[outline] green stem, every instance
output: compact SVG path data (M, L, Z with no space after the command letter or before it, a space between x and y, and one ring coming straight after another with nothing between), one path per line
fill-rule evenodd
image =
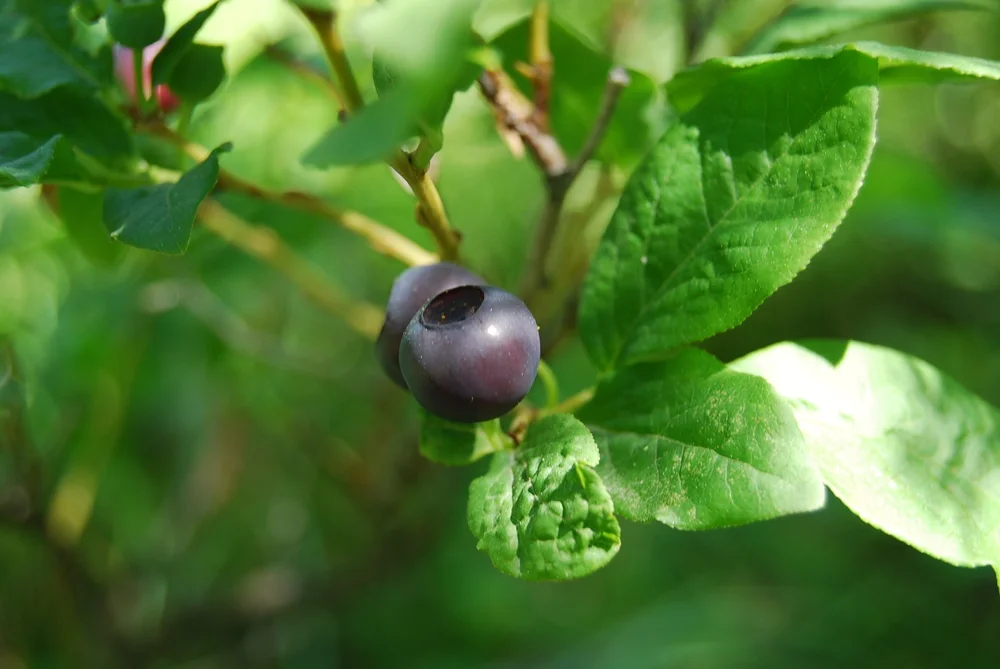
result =
M545 387L546 395L546 410L550 410L558 405L560 395L559 390L558 379L549 365L541 359L538 370L538 378Z
M194 105L186 100L182 102L176 132L181 137L187 139L191 122L193 117Z
M143 69L143 49L132 49L133 61L133 76L136 100L139 109L145 113L149 111L149 101L147 98L144 84Z
M560 413L574 413L592 400L595 393L595 388L588 388L569 397L565 400L551 408L540 412L539 417Z
M338 29L336 11L314 10L298 6L312 26L318 37L329 65L339 86L339 96L343 102L345 111L353 113L361 109L365 103L356 79L347 57L345 47Z

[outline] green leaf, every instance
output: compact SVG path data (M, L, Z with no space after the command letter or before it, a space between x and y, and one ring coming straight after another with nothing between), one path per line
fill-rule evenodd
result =
M34 98L64 85L90 91L100 85L95 71L110 64L90 56L73 46L69 2L29 3L24 0L0 0L0 90L8 91L21 98Z
M219 154L231 150L231 145L226 144L214 150L206 160L186 173L174 184L162 184L129 189L110 188L106 191L103 204L105 225L113 238L136 247L169 254L182 254L187 248L197 210L203 200L210 194L216 183L219 171Z
M682 112L692 109L715 87L740 71L779 61L813 60L819 58L835 58L846 51L853 51L877 59L880 84L901 83L932 83L952 81L1000 80L1000 63L983 59L946 53L932 52L871 42L859 42L853 44L829 46L816 46L775 54L741 57L711 59L695 67L679 73L668 83L668 95L673 106Z
M421 113L422 97L414 88L400 86L373 103L365 106L362 110L351 117L347 123L336 126L307 151L302 160L304 164L319 168L347 165L364 164L382 160L390 156L403 143L412 136L414 126Z
M987 8L986 4L957 0L874 0L825 2L805 2L791 7L757 35L746 49L746 53L757 54L786 50L793 47L817 42L847 31L880 23L900 20L936 11L951 10L983 10Z
M583 289L579 316L581 336L591 358L605 373L621 365L654 358L682 345L695 342L738 325L771 294L801 271L839 225L859 188L874 145L877 96L875 62L851 50L829 58L769 63L735 73L665 133L630 179L592 263Z
M57 213L68 235L86 258L99 267L110 267L116 264L124 250L123 246L109 237L108 232L103 223L103 210L104 192L87 192L65 186L59 186L57 197Z
M217 0L208 7L197 13L174 33L166 42L155 58L152 64L152 80L155 85L167 82L172 72L187 51L194 43L194 39L203 26L216 10L221 0Z
M110 34L118 43L135 50L143 49L157 41L163 36L166 20L163 4L163 0L112 0L106 14L107 27Z
M600 107L608 75L614 64L608 56L599 53L557 22L552 22L549 32L550 48L558 74L553 76L550 115L553 132L570 157L579 152L589 135ZM665 103L662 91L648 76L630 70L630 83L620 94L617 107L596 154L598 160L618 165L631 166L637 163L655 142L666 126ZM524 60L529 50L529 26L521 22L494 40L490 45L503 54L509 72L514 62ZM532 95L531 82L517 74L514 78L525 95ZM560 63L571 64L561 68Z
M1000 565L1000 412L927 363L889 349L856 342L827 342L782 343L752 354L732 364L732 368L764 376L789 402L828 486L853 512L870 524L935 557L960 566Z
M445 119L450 109L456 92L466 90L474 83L482 68L470 61L466 61L461 69L456 71L454 79L449 85L441 87L439 99L427 100L413 126L410 134L439 140ZM376 53L373 57L372 67L373 81L377 94L383 98L399 87L406 85L406 75L399 72L392 64L385 61Z
M471 22L478 0L413 0L409 2L387 2L374 8L364 16L358 28L379 55L380 67L389 67L397 80L385 95L331 130L302 157L305 164L321 168L343 165L369 163L384 159L414 134L421 121L434 116L443 116L440 106L448 102L468 62L466 56L473 43Z
M685 349L665 360L624 368L598 386L594 399L578 413L592 431L601 451L600 473L622 517L641 522L659 521L675 528L691 530L733 526L821 508L826 500L821 478L788 406L763 379L730 371L711 355L696 349Z
M523 443L515 451L495 454L488 473L473 481L470 487L468 518L470 528L479 540L476 546L489 555L494 565L505 574L529 580L566 580L586 575L606 565L616 554L620 545L620 527L614 515L614 505L594 467L598 463L599 453L593 438L584 425L569 415L561 414L541 419L530 428Z
M39 183L50 184L72 184L93 190L105 185L135 185L149 182L144 176L108 169L93 159L74 149L63 135L55 135L46 139L42 139L17 132L0 131L0 188L23 187Z
M110 166L130 166L135 153L133 142L124 119L113 112L95 97L63 86L32 100L23 100L9 94L0 92L0 132L17 132L45 142L57 135L62 135L71 145Z
M0 188L23 187L39 183L53 168L62 173L73 163L72 151L61 136L57 135L42 141L19 132L0 132ZM64 170L59 170L58 166L63 166Z
M221 86L227 76L223 56L224 48L220 46L193 44L185 52L172 70L168 79L168 84L171 90L184 100L193 103L198 103L207 99Z
M514 443L503 431L498 420L473 424L460 424L447 421L427 412L423 412L419 446L420 453L429 460L445 465L454 466L468 465L490 454L511 449Z

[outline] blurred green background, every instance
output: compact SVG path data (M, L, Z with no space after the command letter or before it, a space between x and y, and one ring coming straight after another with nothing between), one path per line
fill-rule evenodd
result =
M994 573L942 564L866 526L831 497L824 511L725 531L690 533L624 523L622 552L606 569L579 581L555 584L521 583L494 570L465 525L465 486L486 464L454 471L424 463L416 452L416 405L379 373L368 342L302 298L281 276L197 228L189 253L176 259L130 250L108 268L86 258L32 189L0 193L0 334L17 358L19 382L1 386L8 418L23 399L24 443L39 464L28 472L49 498L47 543L30 529L0 526L0 669L136 667L428 667L623 667L964 667L1000 667L1000 606ZM933 363L996 406L1000 400L1000 85L896 88L882 92L877 152L858 201L836 235L805 272L740 327L707 343L726 361L776 341L811 336L852 338L895 347ZM298 158L336 120L331 100L317 83L293 76L261 50L278 41L318 67L323 62L303 22L280 0L239 0L226 4L207 26L204 41L226 43L231 77L224 90L198 112L191 133L205 145L234 141L224 167L265 187L307 190L376 218L430 247L431 239L412 219L412 202L383 166L315 172L299 166ZM543 192L530 161L515 159L497 136L488 109L474 89L459 95L446 124L439 186L472 264L500 286L515 287ZM225 205L278 233L354 296L382 304L400 265L368 251L357 238L320 220L257 202L227 197ZM684 59L682 2L634 1L626 14L615 56L654 82L665 82ZM1000 59L1000 15L954 11L867 29L847 36ZM705 40L702 56L724 53L785 4L774 0L731 2ZM570 342L553 361L567 394L590 383L591 375L577 342ZM488 34L516 23L528 2L488 1L479 26ZM601 2L562 2L581 35L600 35ZM593 209L606 221L617 195L592 208L593 174L572 193L571 211ZM0 461L0 505L24 505L22 482ZM579 79L583 61L556 52L556 76ZM174 27L207 2L167 0ZM370 67L361 44L350 41L352 60L370 95ZM609 159L618 185L636 158L625 151ZM621 122L611 130L642 146L649 138ZM662 101L652 100L648 113L663 120Z

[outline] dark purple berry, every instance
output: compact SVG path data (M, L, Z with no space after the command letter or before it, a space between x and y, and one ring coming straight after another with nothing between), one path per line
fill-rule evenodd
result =
M534 382L540 359L540 341L536 322L526 305L512 294L491 286L461 286L439 294L424 306L407 327L399 351L400 368L411 392L420 405L433 414L451 421L467 423L486 421L503 415L515 407L526 395Z
M377 359L388 376L404 389L407 385L399 369L399 347L405 330L408 324L426 302L443 291L462 285L482 285L486 282L480 277L465 268L451 263L443 262L435 264L410 268L399 275L393 284L387 304L385 321L375 344Z

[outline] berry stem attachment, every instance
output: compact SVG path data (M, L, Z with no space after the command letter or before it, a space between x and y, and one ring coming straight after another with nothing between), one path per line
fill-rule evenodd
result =
M544 386L546 395L546 402L545 407L548 411L558 405L560 396L558 380L557 377L549 365L543 360L541 360L538 369L538 378Z
M433 181L427 171L419 168L412 163L411 156L400 150L391 161L391 167L404 179L418 201L416 212L417 222L428 229L434 237L442 260L457 261L459 256L460 235L449 223L442 199Z
M267 264L287 277L304 295L326 311L341 318L354 330L369 340L374 341L380 329L384 316L381 310L372 304L351 299L319 271L296 254L270 228L254 225L240 218L213 200L205 200L199 209L199 217L203 226L221 238Z
M595 394L595 388L587 388L567 398L560 403L550 409L547 409L540 412L539 418L548 415L560 413L573 413L577 411L592 400Z

